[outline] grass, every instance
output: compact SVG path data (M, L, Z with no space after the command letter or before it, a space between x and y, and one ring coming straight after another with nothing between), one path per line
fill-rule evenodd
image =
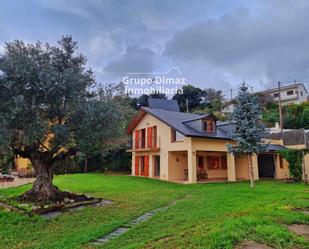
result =
M166 204L174 200L178 200L177 204L156 215L149 220L131 229L125 234L97 248L230 248L244 240L251 239L270 245L276 248L309 248L309 241L297 236L286 229L286 224L297 223L309 224L309 217L304 214L292 211L292 208L300 208L309 207L309 187L302 184L289 184L272 181L258 181L255 189L250 189L248 182L233 183L182 185L148 179L117 175L87 174L56 176L54 183L62 189L111 200L113 204L102 207L88 207L82 210L64 214L52 220L45 220L38 216L30 217L0 210L0 248L41 248L48 249L95 248L89 242L102 236L145 212ZM0 190L0 195L9 196L17 196L30 187L29 185L16 188Z

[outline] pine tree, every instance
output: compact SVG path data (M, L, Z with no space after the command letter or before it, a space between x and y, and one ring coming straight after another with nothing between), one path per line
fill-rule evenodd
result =
M228 145L228 149L230 153L237 155L248 155L249 168L249 172L251 187L252 189L254 186L254 177L252 157L253 154L257 154L263 151L265 147L262 143L262 138L265 133L265 129L260 119L261 117L261 110L260 106L256 97L252 95L248 92L248 88L245 83L242 83L239 90L238 95L236 98L237 104L235 109L231 116L231 120L235 125L235 131L233 135L233 139L237 143L232 145Z

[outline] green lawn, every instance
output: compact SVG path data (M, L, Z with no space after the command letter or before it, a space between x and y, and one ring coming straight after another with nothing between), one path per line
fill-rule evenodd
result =
M52 220L45 220L40 217L29 217L0 210L0 248L74 249L83 248L94 248L88 242L100 237L145 212L168 203L174 200L179 200L176 204L165 210L121 236L99 248L229 248L245 239L251 239L269 244L276 248L309 248L309 242L291 233L286 229L285 224L296 223L309 223L309 217L304 214L291 211L295 207L309 207L309 188L301 184L289 184L271 181L259 181L255 189L250 189L248 182L211 184L183 185L168 183L156 180L147 179L116 175L88 174L57 176L54 183L62 189L112 200L113 204L102 207L88 207L82 210L66 213ZM29 186L0 190L0 195L18 195L30 187Z

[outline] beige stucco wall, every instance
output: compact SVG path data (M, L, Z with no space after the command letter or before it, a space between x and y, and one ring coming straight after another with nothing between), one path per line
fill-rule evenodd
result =
M309 180L309 154L308 152L305 156L304 160L305 166L305 172L307 179L307 183Z
M173 172L168 170L169 154L170 151L187 151L190 143L190 138L185 137L183 142L179 142L171 143L171 128L164 123L159 120L151 115L147 113L134 130L132 135L133 139L133 144L135 144L135 140L134 133L136 129L142 129L146 128L146 139L147 137L147 127L157 126L157 131L158 143L160 150L159 152L135 152L133 157L136 155L150 155L150 162L154 162L153 161L152 155L160 155L160 178L164 180L171 180L169 173ZM132 167L132 175L134 175L134 167ZM132 165L135 165L132 158ZM173 178L177 177L177 175L172 177Z
M14 162L15 168L16 171L22 173L22 174L26 174L32 171L32 168L30 160L28 159L17 156L17 157L14 158Z
M188 169L188 164L187 151L182 151L184 152L169 152L169 172L170 180L184 180L185 178L185 172L184 174L185 169Z
M236 179L239 180L249 179L249 173L248 160L248 156L246 155L243 155L235 157L236 171Z

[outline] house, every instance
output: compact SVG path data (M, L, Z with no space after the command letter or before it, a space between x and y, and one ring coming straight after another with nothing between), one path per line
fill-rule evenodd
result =
M283 105L292 104L299 104L308 101L308 93L306 88L304 84L302 83L296 83L287 85L281 87L281 102ZM275 102L279 102L279 89L277 88L272 88L274 89L264 90L266 91L257 92L256 94L267 97L271 97Z
M34 172L33 168L29 159L23 158L17 155L14 158L14 166L13 170L17 172L20 176L24 176L33 175Z
M283 143L284 146L291 149L305 149L309 150L309 130L299 129L284 129L283 132L277 127L273 128L269 128L268 138L271 139L282 139ZM304 180L306 176L308 182L309 179L309 153L305 153L303 159L303 180Z
M232 181L249 179L248 159L247 155L235 156L227 151L227 144L231 144L235 143L231 137L235 126L228 122L220 122L213 114L199 115L180 112L176 101L170 100L161 100L149 98L149 107L141 107L137 116L132 119L127 128L127 132L132 136L132 146L128 151L132 153L132 176L141 176L183 183L192 183L208 181ZM288 177L288 163L275 152L284 149L281 140L265 140L268 144L265 153L253 156L254 176L256 180L266 177L269 178L284 179Z

